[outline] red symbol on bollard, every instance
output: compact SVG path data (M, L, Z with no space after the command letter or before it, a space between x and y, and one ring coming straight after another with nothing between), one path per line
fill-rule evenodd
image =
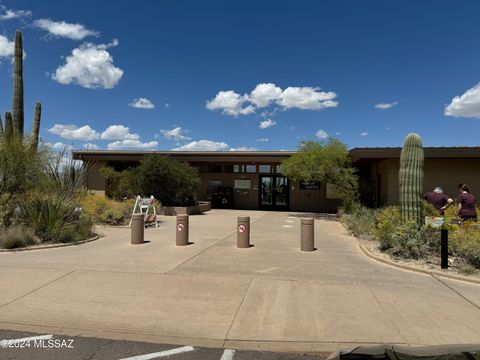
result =
M238 230L241 234L242 233L246 232L247 229L245 225L241 224L240 226L239 224Z
M184 224L180 224L182 223L178 224L177 225L177 231L183 231L185 227Z

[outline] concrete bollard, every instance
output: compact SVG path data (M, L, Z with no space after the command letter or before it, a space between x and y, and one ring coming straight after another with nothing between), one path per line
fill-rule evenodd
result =
M179 215L177 216L176 227L176 245L179 246L185 246L189 244L189 215Z
M315 250L314 245L314 219L312 218L302 218L301 221L301 251L303 251L310 252Z
M250 246L250 217L238 217L237 222L237 248L249 248Z
M145 218L144 214L134 214L132 215L131 224L131 244L134 245L139 244L143 244L144 242L144 232Z

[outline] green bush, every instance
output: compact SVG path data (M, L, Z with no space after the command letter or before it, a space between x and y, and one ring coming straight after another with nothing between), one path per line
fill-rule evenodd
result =
M451 253L459 257L460 257L470 264L480 270L480 230L477 224L464 224L462 227L455 231L451 231L449 235L449 246Z
M20 207L20 218L26 225L34 230L35 234L45 242L74 242L84 240L90 236L92 223L89 217L78 210L75 205L70 202L52 195L40 196L26 200Z
M375 219L377 211L360 205L354 205L350 210L348 215L344 216L344 221L347 226L352 232L355 236L364 238L369 239L373 238L375 233Z
M19 248L34 244L36 243L33 231L32 230L20 225L13 225L5 229L1 229L0 238L0 247L7 249Z
M199 184L200 180L197 170L185 162L170 157L157 154L150 154L145 156L136 172L138 179L139 188L143 196L148 196L153 195L164 206L189 206L196 205L196 191Z
M135 168L130 168L126 170L120 171L116 171L110 167L103 167L100 171L104 177L106 182L106 195L111 198L116 200L120 200L129 199L133 198L141 192L139 188Z
M380 250L385 251L394 247L399 237L395 235L397 229L402 226L403 222L399 206L391 206L382 209L378 211L376 218L376 225L375 236L379 242L379 246Z
M85 215L92 219L95 224L99 224L118 225L125 224L129 218L132 212L134 204L134 200L120 202L114 201L105 197L94 195L88 195L80 200L80 205Z

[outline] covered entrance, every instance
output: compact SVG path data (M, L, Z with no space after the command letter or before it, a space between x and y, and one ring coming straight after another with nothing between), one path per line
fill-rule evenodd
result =
M289 192L288 179L283 176L269 176L261 175L259 183L260 187L259 196L259 208L265 209L276 210L288 210L289 206Z

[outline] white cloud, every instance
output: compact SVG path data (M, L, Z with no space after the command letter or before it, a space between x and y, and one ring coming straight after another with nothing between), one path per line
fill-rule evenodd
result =
M259 149L252 147L239 147L235 148L230 148L229 151L256 151Z
M275 104L284 109L296 108L306 110L318 110L331 107L338 107L338 102L334 100L338 95L334 92L326 92L322 91L317 87L288 87L284 90L272 83L262 83L257 85L253 91L249 94L241 95L232 90L226 91L219 91L214 99L207 101L206 109L213 110L222 110L223 114L234 116L243 115L254 113L256 109L266 107ZM272 112L267 111L263 111L260 116L265 117L276 112L276 107Z
M89 141L99 138L99 133L94 130L88 125L83 126L79 128L75 125L66 125L56 124L48 130L49 132L60 136L66 139L72 140Z
M128 139L127 139L120 141L116 141L108 144L107 147L108 150L117 150L130 148L147 149L152 149L158 146L158 142L156 141L152 141L144 143L138 140Z
M66 63L58 67L51 78L61 84L76 84L86 88L100 88L111 89L117 85L124 73L122 69L114 66L112 57L107 50L110 47L118 45L118 40L113 40L112 44L100 44L84 43L79 47L74 49L71 54L66 59Z
M325 108L338 106L338 102L333 100L337 96L335 92L327 92L319 91L319 88L307 87L288 87L282 92L281 96L277 102L280 105L286 108L295 108L313 110L319 110Z
M249 101L253 103L256 107L260 108L269 106L273 102L280 98L282 93L282 89L274 84L270 83L262 83L257 85L251 93L249 97Z
M259 125L259 128L262 129L266 129L270 127L275 126L277 124L276 121L270 119L266 119L268 120L261 121Z
M269 138L267 137L263 137L265 138L260 138L255 141L259 142L268 142L269 140Z
M16 18L24 18L32 16L32 12L28 10L19 10L7 9L4 5L0 5L0 20L8 20Z
M74 40L81 40L89 36L97 36L100 34L96 31L88 29L82 24L68 23L64 21L55 21L48 19L43 18L34 21L33 25L38 28L44 30L48 31L51 36L56 37L68 38Z
M12 62L13 61L14 51L14 41L9 41L7 37L2 35L0 35L0 59L1 57L8 58L12 58ZM23 51L23 58L25 59L26 55L26 51Z
M364 132L360 133L360 136L368 136L368 133L367 132Z
M242 96L231 90L227 91L219 91L214 99L207 101L206 109L213 110L222 110L223 114L234 116L243 115L249 114L255 112L254 108L251 104L243 108L243 104L249 99L247 95Z
M172 139L178 141L187 140L191 140L191 138L184 135L184 131L181 127L177 127L171 130L169 130L161 129L160 131L164 136L166 138L170 140Z
M398 104L398 101L395 101L391 103L379 103L374 106L377 109L384 110L389 109L393 107Z
M99 146L93 143L85 143L84 145L83 143L83 148L87 149L88 150L98 150L99 148Z
M337 136L341 134L340 132L336 132L336 134Z
M316 136L320 139L323 140L327 139L329 135L324 130L320 129L316 132Z
M122 125L110 125L106 130L102 132L100 138L104 140L139 140L140 136L137 133L131 134L129 128Z
M57 151L63 151L68 150L72 148L72 146L70 146L61 142L52 143L48 142L44 144L47 147Z
M172 149L172 150L177 151L221 151L225 150L230 146L224 142L216 142L208 140L200 140L198 141L194 141L184 145L177 148Z
M169 103L166 103L164 106L166 109L170 107Z
M9 40L6 36L0 35L0 57L9 58L9 57L13 57L14 53L14 41L9 41Z
M445 107L444 114L447 116L460 117L480 119L480 83L467 90L462 96L455 96L450 103Z
M154 109L155 107L155 105L147 98L137 98L132 101L132 102L128 104L128 106L136 108L145 109Z

